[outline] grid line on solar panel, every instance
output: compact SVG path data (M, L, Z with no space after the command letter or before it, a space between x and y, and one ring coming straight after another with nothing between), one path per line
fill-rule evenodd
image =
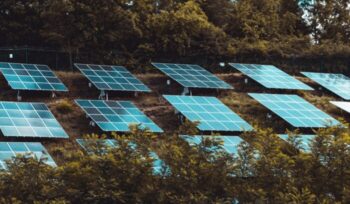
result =
M75 64L76 67L94 84L97 89L101 90L124 91L147 92L151 92L151 90L143 83L128 71L125 67L121 66L105 65L80 64L79 64Z
M300 144L300 148L303 148L301 149L307 152L310 152L311 150L311 141L317 136L315 135L298 135L297 142ZM282 139L286 141L287 143L288 141L288 139L289 135L287 134L279 134L278 136Z
M262 85L267 88L276 89L282 89L303 90L313 90L313 88L296 79L283 71L272 65L245 64L229 63L229 65L243 73Z
M350 100L350 78L342 74L321 73L309 72L301 72L303 75L314 81L330 91L342 98L346 100Z
M51 166L55 167L57 166L56 164L45 148L41 143L35 142L24 142L26 143L18 142L0 142L0 168L3 169L7 169L6 161L11 160L16 156L19 155L23 155L28 156L26 155L32 156L37 159L41 159L46 158L45 163Z
M142 112L130 101L114 101L92 100L75 100L76 102L95 123L104 131L110 132L111 131L126 132L130 131L129 126L132 125L140 125L140 129L148 129L153 132L160 133L164 131L158 126Z
M154 160L153 163L153 172L156 174L158 174L162 172L162 169L165 164L163 160L161 160L157 154L155 152L151 151L150 153L149 151L149 156ZM89 153L91 153L89 149L90 147L88 146L92 145L97 144L95 139L76 139L77 143L86 151ZM119 145L118 144L117 140L113 139L98 139L99 141L100 142L106 146L104 147L111 148L115 148ZM135 144L131 144L129 145L133 148L137 148ZM92 144L91 142L92 140Z
M349 113L350 113L350 102L336 101L331 101L331 103L343 110Z
M295 127L316 128L325 127L328 125L339 125L340 123L332 117L317 108L302 98L296 95L278 94L261 94L249 93L249 95L266 107Z
M59 78L52 72L49 67L45 65L31 64L6 63L0 62L0 69L2 73L12 89L17 90L25 90L48 91L68 91L67 87L63 84Z
M166 99L180 112L189 120L193 122L199 122L198 128L203 131L247 131L252 130L252 127L245 121L221 102L221 101L214 97L187 96L176 96L164 95L165 100Z
M199 145L202 141L202 140L207 138L209 139L216 140L222 142L222 144L221 146L227 153L232 154L237 154L238 150L238 147L241 142L244 140L237 136L207 136L197 135L193 136L185 135L180 136L185 140L191 145Z
M202 67L198 65L188 64L179 64L159 63L152 63L153 67L154 66L168 76L179 83L184 87L193 88L197 88L220 89L233 89L233 87L217 77L213 74L206 70Z
M0 128L4 136L9 137L34 137L57 138L68 138L67 134L51 112L45 104L41 103L10 102L0 102Z

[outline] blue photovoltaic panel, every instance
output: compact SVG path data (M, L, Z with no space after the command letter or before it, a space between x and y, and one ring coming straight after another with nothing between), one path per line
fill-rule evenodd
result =
M250 93L249 95L258 101L266 107L278 115L289 123L294 127L307 128L317 128L326 127L329 125L339 125L340 123L332 117L317 108L302 98L296 95L274 94L258 94Z
M304 75L327 89L340 97L346 100L350 100L350 78L342 74L321 73L307 72L300 72Z
M300 144L301 149L307 152L310 152L311 151L310 144L311 146L311 141L317 136L315 135L299 135L299 138L298 136L297 140ZM290 137L286 134L280 134L279 137L284 140L287 141L288 141L288 137Z
M252 127L235 113L231 110L219 100L214 97L186 96L176 96L164 95L165 98L180 112L189 120L193 122L199 122L198 128L203 131L245 131L252 130Z
M76 67L95 85L97 89L101 90L122 91L148 92L152 91L143 83L129 72L125 67L121 66L101 65L79 64L75 64Z
M272 89L282 89L303 90L312 90L314 89L284 72L276 67L272 65L245 64L242 64L230 63L230 65L244 74L248 76L257 82L263 85L264 87Z
M150 157L154 160L153 163L153 170L154 174L158 174L162 173L163 166L165 166L165 164L163 160L161 160L155 152L151 151L150 153ZM97 144L96 142L96 140L88 139L76 139L77 143L87 152L90 153L93 151L89 150L89 145ZM112 139L100 139L97 142L101 142L102 146L104 146L108 148L115 148L118 146L118 142L116 140ZM136 145L132 144L131 143L132 147L136 147Z
M233 89L233 87L228 84L203 68L199 65L185 64L178 64L158 63L152 63L153 67L154 66L167 75L179 83L184 87L191 88L198 88L219 89Z
M146 128L153 132L159 133L164 131L159 127L150 119L142 112L130 101L114 101L92 100L76 100L76 102L96 124L104 131L111 131L126 132L130 131L129 126L132 125L140 125L140 128L144 129Z
M44 65L32 64L28 64L6 63L0 62L0 69L2 73L8 82L12 89L17 90L24 90L47 91L68 91L67 87L61 82L48 66Z
M35 142L0 142L0 168L3 169L7 169L6 161L9 161L13 159L18 155L32 156L36 159L45 159L45 163L51 166L55 167L57 166L56 164L45 148L41 143Z
M34 137L57 138L68 138L68 136L62 127L58 122L54 116L45 104L41 103L10 102L0 102L0 128L4 136L9 137Z
M331 103L343 110L349 113L350 113L350 102L335 101L331 101Z
M222 147L227 153L236 155L238 151L238 147L241 142L243 142L243 141L240 137L236 136L203 136L199 135L193 136L185 135L181 137L186 140L190 145L199 145L202 141L204 139L211 139L217 141L222 142Z

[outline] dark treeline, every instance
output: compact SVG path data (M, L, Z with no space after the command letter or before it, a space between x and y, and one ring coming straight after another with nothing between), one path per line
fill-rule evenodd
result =
M350 0L316 0L312 1L284 0L143 0L106 0L102 1L90 0L1 0L0 5L0 47L42 47L65 51L75 57L74 61L121 64L141 69L139 65L145 64L152 60L201 63L208 66L221 61L272 63L287 68L291 71L302 68L310 70L338 71L345 72L349 66L350 52Z

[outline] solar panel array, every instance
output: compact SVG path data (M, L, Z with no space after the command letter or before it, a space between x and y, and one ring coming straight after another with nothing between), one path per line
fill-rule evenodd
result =
M163 130L159 127L150 119L135 106L132 102L128 101L114 101L92 100L76 100L76 102L96 124L104 131L112 131L125 132L130 131L129 126L132 125L140 125L141 130L146 128L153 132L163 132Z
M250 93L249 95L258 101L266 107L278 115L285 120L290 124L295 127L302 128L318 128L325 127L328 125L339 125L340 123L332 117L317 108L302 98L296 95L276 94L258 94Z
M350 78L342 74L319 73L312 72L302 72L302 74L314 81L316 82L330 91L334 93L342 98L346 100L350 100Z
M0 168L3 169L7 169L6 161L12 160L12 159L18 155L30 156L36 159L44 159L45 163L51 166L56 166L56 164L45 148L41 143L33 142L0 142Z
M232 89L233 87L228 84L203 68L199 65L187 64L178 64L158 63L151 63L158 69L179 83L184 87L191 88L196 88L219 89Z
M230 63L230 65L251 78L264 86L264 87L274 89L283 89L304 90L312 90L314 89L284 72L276 67L272 65L245 64Z
M227 153L232 154L237 154L238 150L238 147L243 141L240 137L236 136L203 136L199 135L191 136L185 135L181 137L186 140L190 145L200 145L198 144L202 143L203 139L211 139L217 141L222 142L222 147Z
M100 90L125 91L146 92L152 91L143 83L129 72L125 67L121 66L101 65L79 64L75 64L75 66Z
M64 130L58 122L45 104L41 103L9 102L0 102L0 128L4 136L9 137L36 137L59 138L68 138L68 136Z
M313 135L299 135L296 141L300 144L300 148L304 151L309 152L311 151L311 144L310 140L311 141L317 136ZM280 134L279 137L284 140L287 141L288 141L288 139L289 135L287 134Z
M47 91L68 91L67 87L60 81L48 66L44 65L30 64L6 63L0 63L0 70L8 82L12 89L17 90L24 90Z
M198 128L203 131L243 131L252 130L252 127L245 121L232 111L219 100L214 97L186 96L176 96L164 95L165 98L180 112L189 120L193 122L199 122Z
M116 148L118 146L118 142L116 140L112 139L99 139L98 141L91 139L76 139L77 143L88 153L92 153L92 150L90 149L91 145L95 145L99 143L103 144L100 146L103 148ZM165 166L165 165L164 161L159 158L159 157L155 152L151 151L149 156L153 159L153 170L154 174L158 174L162 173L163 166ZM136 147L136 145L132 144L131 145L132 147ZM104 151L103 149L101 150Z
M331 101L331 103L343 110L349 113L350 113L350 102L335 101Z

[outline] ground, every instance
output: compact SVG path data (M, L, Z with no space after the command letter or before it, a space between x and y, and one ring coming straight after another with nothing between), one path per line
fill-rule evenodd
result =
M193 91L195 95L216 96L249 123L274 129L276 133L285 133L286 129L293 130L286 122L274 115L269 120L266 116L269 111L246 94L250 92L285 93L292 93L297 94L323 110L327 113L337 118L349 119L349 115L341 111L328 102L332 100L340 100L337 96L325 90L319 90L319 86L306 78L298 77L298 79L314 87L316 91L301 91L269 90L265 89L254 81L249 80L248 85L244 83L245 76L238 73L231 73L227 74L218 74L217 76L229 83L236 89L232 90L219 91L211 90L212 91L197 90ZM75 139L91 133L103 134L98 127L90 127L89 120L84 113L74 102L75 99L97 99L99 95L99 91L93 87L89 88L87 79L78 72L63 72L57 71L57 75L70 90L66 93L58 93L56 98L51 98L51 93L41 92L22 92L22 101L31 102L43 102L47 104L56 117L71 138L64 140L54 139L8 138L3 138L0 140L9 141L38 141L43 142L45 146L54 157L59 157L60 152L56 151L57 147L62 147L68 150L78 148ZM174 131L178 129L180 122L171 105L162 98L162 94L181 94L182 88L173 81L170 85L166 85L167 77L161 74L151 74L141 74L136 76L152 89L152 93L141 93L136 96L132 93L118 92L114 92L110 93L110 100L131 100L148 116L164 130L166 134L171 136ZM16 96L17 92L10 89L5 80L1 76L0 85L2 91L0 95L0 100L7 101L16 101ZM302 130L309 134L312 130Z

